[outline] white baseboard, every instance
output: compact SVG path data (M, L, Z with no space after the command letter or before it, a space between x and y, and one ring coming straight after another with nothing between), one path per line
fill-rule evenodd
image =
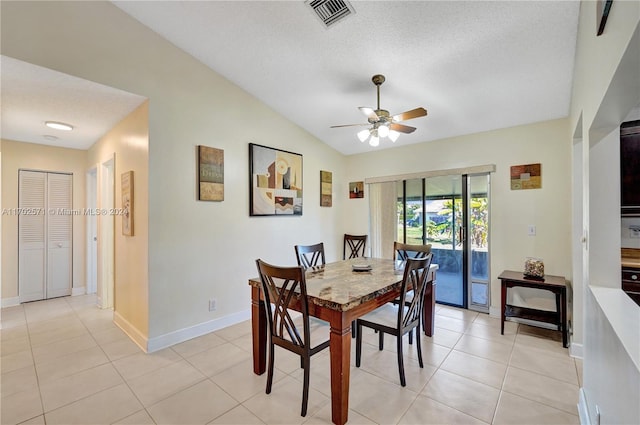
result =
M248 320L251 316L251 310L246 310L240 312L202 323L196 325L171 332L157 337L150 338L147 343L147 352L151 353L205 334Z
M583 359L584 355L584 348L583 344L579 344L571 342L569 348L569 353L571 357L573 357Z
M20 304L20 302L19 297L12 297L10 298L5 298L1 300L1 306L2 308L16 306Z
M128 335L133 341L137 345L145 352L149 352L147 348L148 346L148 339L136 328L129 322L125 319L116 311L114 314L114 323Z
M579 395L578 409L580 424L583 425L591 425L586 399L585 393L584 392L584 388L580 388Z
M85 295L86 293L86 286L81 286L83 287L74 287L73 286L71 295L74 296Z

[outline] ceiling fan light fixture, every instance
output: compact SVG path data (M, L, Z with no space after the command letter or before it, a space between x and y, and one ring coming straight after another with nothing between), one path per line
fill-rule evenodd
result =
M370 135L370 130L363 130L359 132L358 131L357 136L360 141L360 142L364 142Z
M375 147L379 145L379 138L377 132L377 130L373 130L371 133L371 137L369 140L369 145L373 147Z
M53 121L45 121L45 125L50 128L58 130L66 131L70 131L73 130L73 126L70 125L65 123Z
M390 131L388 126L386 125L380 125L378 128L378 133L379 137L384 138L389 136Z
M396 131L392 130L389 130L388 138L393 142L395 143L399 137L400 133Z

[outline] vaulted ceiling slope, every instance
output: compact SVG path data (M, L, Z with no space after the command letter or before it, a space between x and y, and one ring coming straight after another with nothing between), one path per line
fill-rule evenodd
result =
M306 1L113 1L116 6L236 84L321 140L344 154L354 154L373 149L355 137L361 127L329 128L334 125L368 122L358 108L362 106L376 107L376 90L370 79L375 74L384 74L387 80L381 87L381 107L395 114L420 106L428 109L428 115L406 123L418 128L413 134L402 134L397 142L382 141L378 149L422 142L568 116L571 91L580 1L352 1L352 14L328 27L323 24Z
M306 1L146 1L113 1L114 5L251 94L338 151L347 155L565 117L569 110L580 1L351 1L352 14L326 27ZM2 57L2 138L82 148L94 142L109 128L142 102L145 98ZM358 107L377 107L376 89L370 78L377 73L387 77L381 88L380 105L394 115L423 105L429 114L405 123L418 129L411 134L402 134L395 144L383 139L377 149L359 141L355 134L364 127L329 128L336 125L368 122ZM46 141L42 121L65 113L73 117L78 133L61 135L62 140Z

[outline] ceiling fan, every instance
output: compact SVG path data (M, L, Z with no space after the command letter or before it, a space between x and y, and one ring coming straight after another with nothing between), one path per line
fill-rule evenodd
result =
M385 76L377 74L372 77L372 82L377 86L377 109L366 107L358 107L368 117L368 123L331 126L331 128L335 128L355 126L365 126L372 125L369 129L363 130L357 133L358 138L362 142L368 139L371 146L378 146L380 138L388 137L392 142L396 141L401 133L408 134L414 132L417 128L398 123L399 122L428 115L427 112L422 106L396 115L392 115L386 110L380 108L380 87L385 81Z

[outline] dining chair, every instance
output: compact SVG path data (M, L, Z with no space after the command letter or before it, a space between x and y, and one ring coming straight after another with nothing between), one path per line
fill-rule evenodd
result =
M415 329L416 343L419 365L423 369L423 364L421 348L420 327L422 319L423 299L424 292L427 285L427 279L433 254L429 253L426 257L417 259L413 258L407 258L402 281L400 299L404 301L398 307L388 304L362 316L356 320L357 331L356 348L356 367L360 367L362 348L362 328L367 327L378 331L379 337L379 350L383 350L384 334L396 335L398 366L401 386L406 386L403 357L403 336L408 333L412 334ZM418 296L408 297L407 294L412 288Z
M295 249L298 265L303 267L305 270L309 268L314 267L322 266L326 264L325 257L324 246L322 242L312 245L296 245Z
M407 244L394 241L394 250L393 259L403 261L409 258L425 258L431 251L431 244L422 245L412 244Z
M414 244L407 244L394 241L394 261L405 261L409 258L424 258L431 253L431 244L422 245ZM407 296L408 296L409 300L413 297L414 291L410 290ZM394 304L400 304L400 298L390 301ZM413 344L413 338L411 333L409 336L409 344Z
M275 346L279 346L300 356L301 360L301 365L304 371L301 416L306 417L309 391L310 357L330 346L329 339L317 341L317 337L325 337L329 334L318 332L311 334L310 327L305 272L302 266L292 267L281 267L268 264L258 258L256 262L264 294L264 302L267 315L269 342L269 354L266 389L267 394L271 393L273 379ZM299 303L302 325L300 330L299 319L294 322L288 307L294 303ZM298 316L297 310L293 315Z
M343 260L366 256L365 255L365 251L367 238L367 235L356 235L344 234L343 251ZM347 251L350 254L347 258Z

